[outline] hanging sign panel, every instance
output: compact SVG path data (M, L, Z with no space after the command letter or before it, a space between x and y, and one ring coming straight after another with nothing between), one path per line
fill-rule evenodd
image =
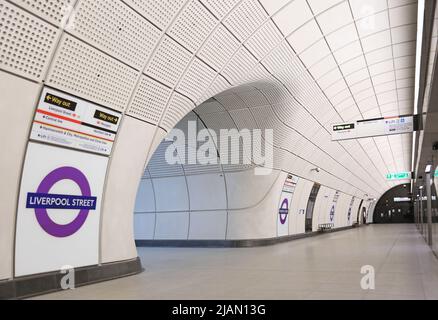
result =
M412 177L412 173L410 172L401 172L397 173L390 173L386 175L386 179L389 181L396 180L410 180Z
M278 214L278 237L289 235L289 228L288 223L290 207L292 203L293 195L295 191L296 186L298 182L298 178L290 174L287 177L283 187L279 205Z
M390 117L356 121L357 122L352 123L334 124L332 127L332 140L336 141L363 138L380 136L402 134L414 132L416 130L418 117L412 116L397 116L395 117Z
M105 155L110 155L114 141L118 131L121 119L121 114L111 110L83 100L79 98L46 87L44 88L38 104L31 132L31 140L42 142Z
M20 276L60 270L66 266L79 267L98 264L99 240L101 200L108 161L108 157L30 142L28 146L22 178L19 199L16 230L15 276Z

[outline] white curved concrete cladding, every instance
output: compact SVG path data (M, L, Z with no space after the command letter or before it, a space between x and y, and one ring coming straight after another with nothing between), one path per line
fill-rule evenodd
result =
M273 191L263 201L255 203L243 195L240 208L236 194L240 178L245 179L241 169L209 167L205 174L196 168L185 167L173 204L145 185L140 206L147 214L135 217L148 225L154 223L155 238L227 238L275 236L276 212L271 208L278 205L278 193L285 180L280 177L288 171L301 177L297 190L305 199L313 181L342 194L338 204L339 209L349 202L345 197L376 198L394 185L383 178L387 172L408 171L411 163L411 137L407 135L343 142L330 142L331 123L412 113L414 94L416 23L416 1L402 0L377 1L365 0L306 1L210 0L58 0L0 0L1 32L0 52L0 109L7 119L1 127L0 200L2 207L0 215L0 280L14 277L14 244L19 184L33 117L43 85L123 113L122 124L111 154L104 185L100 226L99 263L135 258L137 254L133 239L133 213L138 184L148 161L167 133L193 109L207 101L211 105L201 114L208 128L229 127L230 121L240 128L274 128L275 164L277 176L264 178L258 182L262 187L253 194L262 200L264 191ZM218 194L217 198L200 198L197 192L209 176L213 182L208 188ZM152 177L152 187L165 188L172 174L165 177ZM290 220L290 232L301 232L300 216ZM261 219L252 230L247 218L252 215ZM326 212L329 200L320 200L321 218ZM305 200L293 201L294 208L303 208ZM148 237L152 228L139 232ZM317 166L321 168L320 174L310 171ZM212 233L203 232L207 223ZM335 224L344 225L340 217Z

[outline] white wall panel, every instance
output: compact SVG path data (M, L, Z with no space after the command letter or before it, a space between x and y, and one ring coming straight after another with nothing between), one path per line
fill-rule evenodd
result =
M259 176L254 174L254 170L248 170L246 171L227 173L225 175L227 185L228 203L229 209L239 209L248 208L254 206L262 200L270 191L274 186L279 176L280 172L274 170L271 175L261 175Z
M101 236L101 262L104 263L131 259L137 257L137 253L134 241L133 220L133 215L137 190L141 178L143 174L147 155L146 151L152 143L155 127L145 123L129 117L125 117L118 135L118 139L113 150L113 155L110 162L107 174L107 183L104 192L104 197L102 205Z
M171 177L169 178L163 178L153 179L154 190L155 192L156 206L157 212L168 211L185 211L189 210L189 201L186 181L186 177Z
M277 230L278 208L278 202L284 182L285 176L283 173L276 181L274 186L271 191L264 200L256 206L249 209L237 210L229 210L227 240L240 239L259 239L276 237Z
M155 226L156 213L136 213L138 214L134 214L134 231L135 239L138 240L153 240L154 236Z
M23 79L0 71L0 84L1 100L0 109L4 118L7 119L0 128L0 137L8 137L0 140L0 149L3 150L0 154L0 174L1 178L0 189L0 201L1 205L0 218L0 253L2 258L0 260L0 279L12 278L12 264L14 253L14 241L17 198L17 194L21 177L21 172L27 143L27 139L29 132L29 125L33 118L35 106L39 98L41 86ZM17 97L19 97L20 102L17 106Z
M226 231L227 223L227 211L204 211L202 212L194 212L190 213L190 223L189 240L225 240Z
M190 210L223 210L227 209L227 203L224 178L222 174L205 174L201 175L192 175L186 177L187 181L188 189L190 200Z
M156 213L156 219L155 240L185 240L188 238L189 220L189 212L173 212L171 213Z
M154 192L152 184L152 181L149 179L142 179L139 186L137 194L136 202L134 212L139 212L143 213L148 212L154 212L156 211L155 204Z

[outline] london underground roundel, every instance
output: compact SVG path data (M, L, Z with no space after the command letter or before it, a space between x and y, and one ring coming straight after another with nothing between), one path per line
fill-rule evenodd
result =
M287 222L287 220L289 212L289 202L287 198L285 199L284 199L279 210L280 223L283 225Z
M335 213L335 205L333 205L331 210L330 213L330 221L332 222L334 221Z
M79 170L73 167L60 167L49 173L40 183L35 193L27 193L26 209L34 209L35 215L38 223L45 232L54 237L61 238L69 237L79 231L86 221L90 211L96 210L96 206L97 198L92 196L89 182L84 174ZM58 224L52 220L48 213L48 209L55 210L80 210L73 221L65 225ZM64 180L70 180L76 183L81 192L81 195L53 194L49 192L55 185Z

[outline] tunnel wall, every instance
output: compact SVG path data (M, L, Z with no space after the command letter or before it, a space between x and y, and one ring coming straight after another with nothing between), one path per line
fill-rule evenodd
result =
M280 198L287 173L275 170L268 176L255 176L253 170L249 170L220 174L204 174L188 176L159 178L142 178L137 195L134 218L135 216L135 240L238 240L275 238L279 236L277 230ZM348 214L353 196L339 192L337 203L333 202L336 190L322 186L318 195L314 210L313 231L317 231L320 224L333 223L336 229L352 226L355 221L356 214L361 199L355 197L351 209L352 215L348 220ZM313 182L299 177L289 209L288 223L288 235L296 235L305 233L305 211ZM330 218L330 211L335 205L335 216L333 222Z

